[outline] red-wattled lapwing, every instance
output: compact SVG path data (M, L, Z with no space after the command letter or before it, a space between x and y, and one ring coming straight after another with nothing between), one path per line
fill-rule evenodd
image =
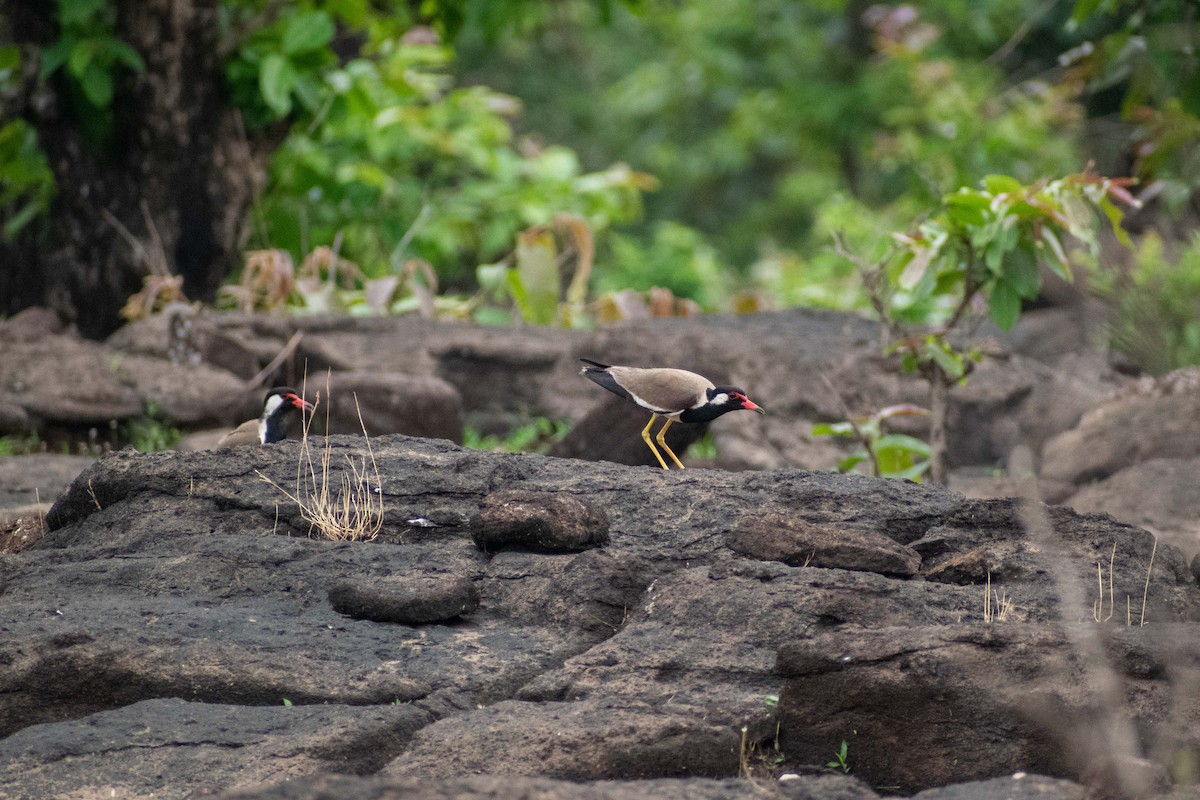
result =
M607 365L581 357L588 366L581 369L581 374L608 390L651 412L652 416L641 435L665 471L669 468L651 440L650 429L658 417L664 417L666 422L654 438L681 470L684 466L665 442L664 433L674 422L699 423L710 421L728 412L743 409L764 413L764 409L752 402L740 388L729 386L717 386L701 375L685 370L669 368L642 368Z
M285 421L288 414L296 410L313 410L313 405L304 400L296 390L288 387L274 387L264 397L262 415L257 419L246 421L220 439L217 445L218 449L247 444L266 444L280 441L286 437Z

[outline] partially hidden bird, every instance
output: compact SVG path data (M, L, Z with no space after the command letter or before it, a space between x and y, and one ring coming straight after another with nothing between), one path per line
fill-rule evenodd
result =
M274 387L265 395L262 414L258 419L248 420L221 438L217 444L218 449L248 444L266 444L280 441L286 437L286 419L290 413L297 411L310 411L315 407L303 398L297 391L289 387Z
M728 412L745 409L764 414L765 410L750 400L742 389L732 386L717 386L703 376L686 370L670 368L643 368L608 365L581 357L586 365L580 373L602 387L650 412L652 417L640 434L664 470L670 469L654 445L655 440L681 470L684 466L664 440L665 433L674 422L699 423L710 421ZM667 420L652 441L650 433L652 426L660 416Z

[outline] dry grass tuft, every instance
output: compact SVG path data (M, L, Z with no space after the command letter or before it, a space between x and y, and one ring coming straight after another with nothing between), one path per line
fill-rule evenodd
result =
M998 591L992 589L990 569L987 573L985 586L983 616L985 624L991 624L995 622L1006 622L1013 609L1013 603L1003 588Z
M259 476L277 489L299 507L302 518L310 524L309 535L335 541L370 541L376 538L383 526L383 503L381 482L370 439L366 431L356 396L355 402L367 447L368 456L345 456L345 463L340 470L332 470L334 458L329 435L325 433L323 446L314 449L311 443L310 430L312 415L305 417L294 489L290 491L259 471ZM316 407L322 400L318 392Z

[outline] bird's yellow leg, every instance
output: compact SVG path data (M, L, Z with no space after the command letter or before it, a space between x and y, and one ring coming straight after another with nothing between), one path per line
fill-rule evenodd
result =
M658 443L680 469L684 469L684 466L669 447L665 441L664 436L667 430L673 423L673 419L667 418L666 424L660 430L656 438Z
M661 455L655 447L650 436L650 428L658 417L658 414L653 414L646 427L642 430L642 437L654 454L664 470L669 469L666 464Z

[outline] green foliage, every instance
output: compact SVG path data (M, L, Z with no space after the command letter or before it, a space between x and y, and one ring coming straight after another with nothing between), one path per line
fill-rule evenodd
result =
M840 769L847 774L851 771L848 762L848 743L842 739L840 749L834 753L834 760L827 762L826 767L833 769Z
M86 135L96 144L105 142L112 132L111 108L117 79L122 69L140 72L146 67L139 53L115 34L117 8L107 0L57 0L56 17L59 27L59 39L42 51L39 75L42 80L64 69L71 91L76 116Z
M837 464L839 472L847 472L864 463L872 476L918 481L930 468L930 448L928 444L909 435L884 433L884 422L895 417L928 414L925 410L909 404L886 407L869 416L835 423L818 423L812 427L813 436L840 436L856 438L862 446Z
M496 44L466 33L460 46L464 68L526 100L525 125L551 140L571 142L589 163L623 160L658 176L664 189L647 199L647 224L615 241L598 269L598 286L608 289L643 270L674 274L687 261L686 246L729 274L765 258L817 268L822 279L838 269L823 253L827 245L826 205L840 197L853 199L861 210L854 230L838 224L858 250L879 255L887 247L886 230L900 228L944 194L989 172L1005 172L1028 182L1044 174L1061 174L1081 163L1071 135L1083 116L1069 92L1039 80L1012 83L1001 68L981 63L1035 7L1034 1L998 0L968 6L948 0L920 5L920 18L904 26L884 15L858 28L864 5L838 3L798 4L783 0L701 0L686 4L647 0L636 15L617 10L610 26L603 26L587 0L563 3L539 35L507 38ZM731 294L727 273L711 290L676 282L669 288L713 308ZM840 287L821 297L822 302L866 304L843 272ZM669 258L663 258L663 225L691 230L691 242L673 232ZM804 281L808 270L795 270L793 296L807 294L820 280Z
M717 458L718 453L714 437L711 431L706 431L701 437L688 446L685 456L686 461L712 461Z
M153 401L148 401L143 416L122 421L119 430L119 440L132 445L138 450L145 453L158 452L171 449L182 438L182 431L171 425L168 419Z
M522 452L531 452L544 453L554 444L563 438L570 429L570 423L562 420L554 420L543 417L536 417L515 427L504 436L489 434L483 434L476 428L468 425L464 430L464 447L474 449L513 453Z
M0 457L31 454L45 451L45 446L36 430L31 430L23 434L0 436Z
M452 57L448 48L432 44L409 44L395 37L369 43L373 57L354 59L324 75L330 94L317 118L296 127L272 160L270 185L261 202L264 235L271 244L299 254L340 237L342 255L358 263L369 278L398 271L407 259L428 261L451 287L471 288L478 264L494 263L512 251L517 232L538 225L549 225L562 213L577 214L596 235L640 213L640 196L650 179L619 164L599 172L583 173L576 155L566 148L517 145L509 120L520 108L515 100L482 87L455 88L445 71Z
M985 298L992 320L1003 329L1011 328L1020 314L1022 301L1034 299L1040 290L1042 265L1065 280L1071 280L1070 263L1062 241L1069 235L1095 252L1098 246L1094 212L1105 215L1119 241L1129 242L1120 224L1124 214L1116 203L1137 204L1125 188L1129 181L1103 178L1092 173L1082 173L1026 186L1011 176L990 175L975 189L964 187L944 198L939 212L919 224L914 232L896 236L898 257L888 259L881 275L893 319L918 320L940 315L947 327L954 327L977 295ZM954 358L949 346L926 337L919 347L907 343L905 349L957 381L963 375L963 361Z
M242 110L249 128L255 130L288 116L296 105L314 115L332 94L324 76L334 62L334 57L328 46L333 38L335 27L332 17L323 11L293 6L286 9L274 22L254 30L227 65L226 72L234 100Z
M1093 269L1092 285L1111 306L1109 333L1111 346L1127 355L1144 370L1153 374L1162 374L1180 367L1200 364L1200 234L1193 234L1191 240L1169 250L1158 235L1149 233L1143 236L1132 252L1129 268Z
M54 195L55 185L53 175L38 144L35 132L24 120L17 119L0 126L0 216L4 217L2 234L5 239L10 239L37 217L47 211ZM0 60L4 55L6 50L0 50Z

